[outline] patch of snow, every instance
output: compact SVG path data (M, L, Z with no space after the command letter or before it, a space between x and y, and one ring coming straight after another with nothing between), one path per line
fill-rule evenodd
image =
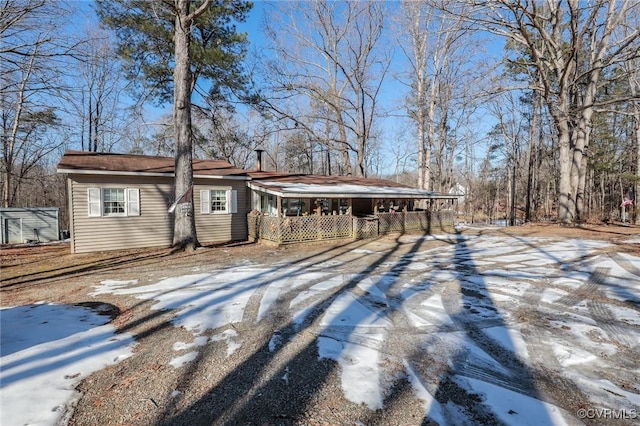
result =
M224 341L227 345L227 356L232 355L236 350L240 348L240 343L233 341L238 335L237 331L232 329L228 329L218 334L211 336L210 341L214 342L219 341Z
M505 294L501 294L496 292L492 292L491 297L493 301L505 304L519 305L519 301L513 297L509 295Z
M570 289L577 289L581 286L585 284L585 283L586 282L575 279L569 278L560 278L553 281L552 280L552 285L560 287L567 287Z
M135 285L138 283L138 280L105 280L101 281L99 285L95 286L96 290L89 294L94 297L99 295L104 294L114 293L120 289Z
M212 273L184 276L166 279L151 285L129 288L120 288L114 291L115 294L137 295L140 299L156 301L154 309L174 309L178 311L172 321L178 326L182 326L199 334L206 330L222 327L230 323L241 322L244 312L244 308L255 291L261 285L258 279L274 271L267 269L246 269L239 268Z
M543 291L540 301L546 303L554 303L563 297L567 296L569 293L563 290L552 288L548 288Z
M380 354L378 350L371 348L347 342L343 342L327 337L318 337L318 351L320 359L327 358L338 362L341 368L341 381L343 390L347 399L358 404L362 403L372 410L383 409L383 395L380 383L379 358Z
M531 286L528 282L520 281L513 281L505 279L492 277L488 277L485 286L490 292L492 300L497 298L502 292L503 294L522 297Z
M299 287L307 286L314 281L324 281L330 274L323 272L305 272L301 277L297 277L295 272L287 272L282 276L272 281L268 286L261 299L260 305L256 321L260 322L269 310L281 295L298 290ZM312 295L314 291L307 293ZM303 294L302 292L297 295Z
M376 251L364 249L355 249L351 251L352 253L361 254L373 254L377 253Z
M105 324L110 318L95 313L87 308L65 305L41 304L0 309L0 341L2 349L0 379L2 394L0 401L0 424L5 425L55 425L80 396L75 388L79 382L93 372L131 356L134 344L133 336L128 333L116 334L113 326Z
M569 372L568 376L577 383L585 390L585 393L589 395L591 400L598 405L594 408L599 407L609 407L621 410L625 409L630 410L635 409L637 413L640 406L640 394L634 392L630 392L616 385L609 380L600 378L590 377L584 374L578 374L575 372Z
M526 344L520 332L509 327L497 327L485 328L483 332L506 349L512 352L521 360L525 361L529 359L529 356Z
M598 359L596 355L576 347L570 347L556 342L552 348L554 354L562 366L566 367L579 364L589 363Z
M279 334L274 334L271 338L269 342L268 347L270 352L274 352L282 343L282 336Z
M375 409L383 408L384 397L390 391L381 351L396 326L420 337L412 350L452 373L455 381L470 391L481 395L483 405L507 424L564 424L565 413L556 406L496 385L514 373L483 345L479 333L471 333L462 322L476 320L483 333L526 364L530 356L527 345L538 345L519 332L515 308L527 301L531 290L540 296L539 313L549 316L552 329L543 339L562 369L594 401L616 407L640 404L638 395L597 377L597 368L610 368L608 361L621 344L633 347L639 341L634 329L640 325L640 312L614 304L605 304L604 313L610 312L626 333L624 342L592 314L593 306L577 290L593 281L593 273L605 271L597 283L600 294L618 300L640 301L640 287L636 269L640 259L624 253L598 254L597 250L609 247L609 243L576 239L560 240L549 238L444 235L440 236L401 236L401 242L444 241L443 246L389 258L372 273L350 273L339 259L316 263L258 265L241 261L220 270L163 279L153 284L139 286L138 281L104 280L91 295L111 294L129 295L154 302L153 309L173 310L173 323L194 332L193 342L177 342L172 349L185 352L211 342L225 342L228 357L242 345L237 332L228 326L247 319L244 312L252 296L261 296L256 321L266 321L278 302L293 297L288 307L296 331L311 318L320 336L317 340L319 358L335 360L339 365L343 392L348 399ZM8 390L20 383L31 386L27 392L38 392L31 375L38 377L38 387L46 370L58 375L56 360L68 352L49 348L54 364L44 354L32 360L31 349L77 337L91 355L109 354L108 363L130 355L125 334L113 338L113 329L104 325L105 317L94 323L86 309L64 307L64 311L76 312L79 317L62 317L62 327L48 305L37 305L42 311L33 315L34 307L20 313L25 319L51 317L48 332L31 335L30 330L11 327L2 329L2 421L5 425ZM425 415L443 425L452 418L469 420L463 408L451 401L441 405L434 399L439 379L422 377L404 357L405 374L417 398L424 402ZM47 408L42 410L56 422L68 403L76 379L89 372L69 359L68 378L57 387L70 394L49 390L61 403L43 396ZM171 360L176 369L198 358L195 350ZM269 340L268 349L273 353L286 343L278 332ZM18 389L12 403L26 405L32 396ZM211 329L227 329L209 338L202 334ZM377 252L355 248L351 253L369 255ZM460 286L467 291L452 298L449 290L459 291ZM308 317L322 305L321 318ZM288 384L290 373L287 366L281 379ZM82 350L69 340L65 349ZM19 417L14 423L28 423L31 419ZM572 297L566 306L559 302L568 295Z
M294 299L290 302L290 306L294 307L308 299L324 292L332 290L340 286L344 285L345 281L342 275L330 276L326 273L315 273L318 275L308 275L308 282L314 282L322 279L321 281L315 284L308 289L300 291Z
M382 306L388 306L388 301L387 297L385 293L378 285L379 283L384 289L386 282L384 277L379 277L376 276L372 277L366 277L359 280L357 284L357 287L366 293L366 296L368 300L378 303Z
M436 294L428 298L428 299L421 303L420 307L421 307L420 311L416 313L423 318L431 318L434 325L440 325L445 324L452 325L453 321L445 309L442 302L442 298L440 294Z
M323 327L339 327L360 328L381 327L385 328L391 326L391 322L380 311L376 311L365 305L362 302L357 296L350 292L346 292L339 295L326 310L322 318L320 325Z
M298 331L309 315L320 303L320 301L316 301L311 303L302 309L299 310L293 314L293 323L297 331Z
M612 312L616 319L621 322L631 325L636 326L640 326L640 313L636 310L626 308L618 306Z
M176 369L181 367L193 361L197 358L198 354L198 352L197 351L193 351L188 353L181 356L175 358L170 361L169 364Z
M417 374L406 360L403 360L408 381L410 382L417 398L424 402L423 408L425 413L427 413L428 418L442 425L446 424L442 412L439 402L429 393L419 378Z
M466 377L456 376L456 382L473 393L477 393L482 395L484 404L489 406L492 412L503 422L507 425L522 426L531 425L529 426L550 425L559 426L568 424L564 418L564 416L570 417L570 414L555 405L483 381Z
M193 340L194 341L189 343L183 342L178 342L174 343L173 348L174 351L178 351L192 348L193 347L198 347L203 346L208 342L208 338L205 336L198 336Z

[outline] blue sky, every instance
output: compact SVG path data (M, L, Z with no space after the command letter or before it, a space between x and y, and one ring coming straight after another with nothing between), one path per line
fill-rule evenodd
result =
M378 124L382 132L381 143L383 148L381 157L383 162L381 172L385 174L394 172L396 160L396 153L403 144L408 143L410 151L412 147L412 138L411 127L406 120L401 117L405 112L402 103L407 91L407 86L397 80L397 73L403 68L404 57L399 48L395 47L392 68L388 74L380 99L383 110L391 114L389 118L379 119ZM265 10L270 2L256 1L245 23L241 23L237 25L239 31L247 33L251 44L250 49L264 52L263 35L262 26L265 14ZM78 8L78 13L69 31L77 31L83 27L89 28L98 25L98 20L91 7L93 2L89 0L81 0L74 3ZM170 105L160 108L156 107L149 103L145 108L148 122L158 122L172 110ZM492 120L486 118L479 120L477 129L474 133L481 139L491 126ZM490 53L500 54L502 47L499 42L493 47L489 49Z

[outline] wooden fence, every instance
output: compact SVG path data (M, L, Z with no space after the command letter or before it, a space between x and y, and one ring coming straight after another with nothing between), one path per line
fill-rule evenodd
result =
M454 216L452 211L381 213L376 216L366 217L356 217L348 215L322 216L313 215L309 216L284 217L280 218L268 216L248 214L249 239L254 240L264 240L278 244L351 238L356 239L374 238L384 234L395 233L411 233L420 232L429 233L435 230L453 230Z

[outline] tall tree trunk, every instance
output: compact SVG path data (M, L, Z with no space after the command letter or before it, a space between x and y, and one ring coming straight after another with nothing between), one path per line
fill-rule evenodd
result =
M636 147L636 168L634 189L633 214L634 216L633 221L636 225L640 225L640 208L638 204L639 203L638 199L640 195L640 112L636 111L634 118L634 127Z
M575 143L573 147L571 168L571 186L573 190L575 207L575 220L582 221L585 219L584 214L584 193L586 178L587 167L588 163L586 153L589 143L593 112L593 102L595 98L596 88L599 78L599 71L593 71L582 103L582 112L579 117L576 128L573 130L576 132Z
M514 139L513 144L513 155L510 174L511 174L511 182L509 200L510 200L509 211L509 222L510 226L515 226L517 217L516 210L516 187L518 163L518 156L517 143Z
M176 150L175 151L175 194L176 200L183 197L175 211L173 246L180 249L189 248L195 248L198 244L196 233L195 218L192 191L193 183L192 150L191 103L191 97L192 77L190 67L190 55L189 50L192 19L189 15L190 0L176 0L176 13L174 33L175 65L173 76L174 84L174 121ZM191 196L184 196L189 193L191 189Z
M571 181L570 177L571 171L571 159L572 161L570 146L570 132L568 120L562 120L557 125L559 132L558 136L559 154L559 170L558 201L557 209L559 222L563 224L570 224L574 222L575 209L574 198L572 194Z
M344 174L347 176L352 176L353 172L349 152L349 145L347 139L346 127L342 117L340 111L336 111L337 123L338 123L340 138L341 138L340 149L343 159Z
M640 208L639 204L640 190L640 107L636 101L633 105L633 114L632 119L633 119L636 154L635 182L633 186L634 190L633 200L632 215L630 222L640 225ZM634 77L631 70L629 70L629 86L631 94L635 97L638 95L638 90L639 84L638 79Z
M27 94L27 84L35 66L35 62L39 51L39 45L35 45L27 66L23 73L18 92L18 98L10 133L9 135L3 135L3 157L5 169L3 186L2 191L2 203L3 207L13 207L13 200L12 181L15 167L16 155L16 147L19 128L24 110Z
M531 222L532 213L531 215L534 183L535 158L536 148L536 143L538 128L537 129L538 119L538 106L539 94L535 92L533 93L534 99L532 109L532 113L529 140L529 144L527 148L527 161L528 165L527 174L527 183L525 203L525 215L524 222Z
M429 100L429 107L427 110L427 115L426 119L427 125L425 147L425 157L424 161L425 169L425 187L422 189L433 190L432 152L435 138L435 126L434 128L436 102L435 97L435 91L431 90L431 97Z
M424 124L423 120L418 113L417 122L417 129L418 151L418 187L421 189L426 189L426 175L428 172L426 168L426 160L425 137Z

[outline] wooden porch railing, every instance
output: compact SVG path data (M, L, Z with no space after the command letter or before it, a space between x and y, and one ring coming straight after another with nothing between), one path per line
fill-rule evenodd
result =
M253 240L265 240L279 244L351 238L356 239L374 238L380 235L392 233L409 233L422 232L429 233L435 230L453 230L454 216L453 211L416 212L381 213L376 216L366 217L355 217L350 215L316 216L277 217L249 214L248 218L249 238Z

